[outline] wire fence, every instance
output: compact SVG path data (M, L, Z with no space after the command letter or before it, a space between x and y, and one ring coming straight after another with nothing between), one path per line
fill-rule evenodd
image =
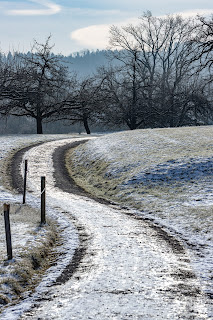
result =
M5 232L6 240L7 254L8 260L12 260L13 258L12 243L11 237L10 218L10 204L6 203L4 203L4 218ZM40 195L41 199L41 215L40 226L42 227L46 222L46 180L45 176L41 176L41 191ZM21 210L22 207L26 202L27 178L28 166L27 160L25 160L24 165L24 175L23 196L23 203L19 206L15 212L16 213Z

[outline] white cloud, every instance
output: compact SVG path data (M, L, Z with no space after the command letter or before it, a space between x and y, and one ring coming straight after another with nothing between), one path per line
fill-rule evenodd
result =
M72 32L70 36L72 40L73 40L89 49L98 49L96 48L102 49L106 48L107 44L108 44L109 30L110 25L104 24L102 25L94 25L76 30Z
M109 35L110 37L109 31L111 26L114 25L119 27L132 23L130 24L135 24L139 22L139 18L131 18L118 23L94 25L83 28L78 29L70 33L70 38L75 41L79 44L89 49L104 49L108 46L109 42Z
M188 10L181 12L177 12L176 14L180 15L184 18L191 17L196 17L197 15L206 16L213 14L213 8L212 10L208 9L195 9L193 10Z
M57 13L61 11L61 7L58 5L54 3L46 1L47 0L41 1L43 0L28 0L35 3L40 4L46 8L42 9L24 9L8 10L5 14L12 15L18 16L16 15L26 16L45 15L52 15Z
M112 24L101 24L99 25L94 25L83 28L78 29L70 33L70 38L82 46L89 49L104 49L108 46L109 42L109 30L111 25L112 27ZM196 9L198 10L193 10L174 13L180 15L184 18L191 17L196 17L198 14L207 16L213 13L213 10L203 9ZM117 27L124 26L130 24L135 24L139 23L139 19L137 18L132 18L124 20L118 23L114 23L113 25L119 26Z

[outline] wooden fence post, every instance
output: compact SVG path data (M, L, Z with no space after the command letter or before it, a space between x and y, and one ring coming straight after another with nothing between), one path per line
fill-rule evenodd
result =
M8 204L4 204L4 214L5 230L6 238L7 252L8 260L11 260L12 258L12 245L11 238L10 221L9 217L10 205Z
M46 211L45 204L46 201L45 196L45 178L43 175L41 178L41 225L46 223L45 212Z
M24 184L23 199L23 204L25 204L26 196L26 189L27 175L27 160L25 160L25 165L24 180Z

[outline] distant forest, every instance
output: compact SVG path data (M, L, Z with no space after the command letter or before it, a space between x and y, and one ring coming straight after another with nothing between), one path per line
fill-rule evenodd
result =
M87 51L78 52L68 56L61 56L61 60L65 62L69 68L70 72L75 72L81 77L83 77L91 75L91 74L96 72L96 70L102 66L106 66L109 65L109 59L111 52L110 50L101 50L91 51L87 50Z
M12 134L84 132L88 133L127 129L133 130L143 128L195 126L213 124L213 69L213 17L198 17L194 19L185 19L180 16L155 17L148 11L141 18L137 26L112 27L110 31L110 50L100 51L86 51L65 56L52 54L53 45L49 36L44 43L39 43L35 40L31 51L26 54L9 52L6 56L0 52L0 134Z

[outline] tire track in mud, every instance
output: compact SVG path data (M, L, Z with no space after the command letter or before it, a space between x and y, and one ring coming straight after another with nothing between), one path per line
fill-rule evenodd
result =
M32 148L40 145L44 143L43 142L39 142L41 143L34 144L23 148L18 150L13 156L10 163L8 164L7 169L7 175L8 175L10 179L9 181L12 189L17 191L19 193L23 193L23 178L21 174L20 168L23 156L26 152Z
M76 185L69 175L65 167L65 155L68 150L80 143L84 143L81 141L76 142L57 147L53 153L53 160L55 184L56 187L68 193L79 195L85 197L89 197L105 205L107 204L111 207L115 205L116 209L130 218L136 220L143 225L145 223L152 230L151 235L159 239L159 242L165 242L176 256L180 256L178 259L182 261L183 264L189 264L189 260L184 247L175 237L169 234L159 226L148 220L135 214L128 210L118 209L117 205L102 199L92 197L82 189ZM76 251L71 262L70 263L57 279L55 284L63 285L69 280L78 269L87 251L87 246L81 246ZM186 285L184 286L182 282L180 285L178 284L172 288L167 287L166 289L158 289L164 294L169 293L175 296L189 296L199 298L200 292L200 288ZM19 182L19 186L22 178L19 171L20 166L19 164L24 153L32 148L30 146L19 151L14 157L12 169L14 186L18 180ZM193 272L184 270L184 269L178 269L171 275L174 279L183 280L182 281L196 278ZM124 291L115 289L117 290L111 290L111 294L134 294L130 290ZM86 243L87 237L84 231L84 227L80 225L79 229L79 233L83 232ZM182 319L190 319L189 317ZM200 319L206 319L205 317ZM190 316L192 316L192 312Z
M81 144L87 142L88 140L84 141L80 141L65 145L56 149L53 154L54 174L55 182L55 186L66 192L87 197L96 201L103 204L109 205L113 205L119 207L119 205L111 201L101 198L95 196L89 193L75 183L75 181L70 176L66 167L65 160L67 152L71 149L76 147ZM182 243L173 236L164 230L158 225L156 224L150 219L139 216L131 212L124 211L124 214L128 215L133 218L139 220L137 221L146 221L148 225L152 228L156 231L158 237L167 242L169 246L170 246L174 253L179 254L185 254L185 249ZM118 209L122 211L122 207Z

